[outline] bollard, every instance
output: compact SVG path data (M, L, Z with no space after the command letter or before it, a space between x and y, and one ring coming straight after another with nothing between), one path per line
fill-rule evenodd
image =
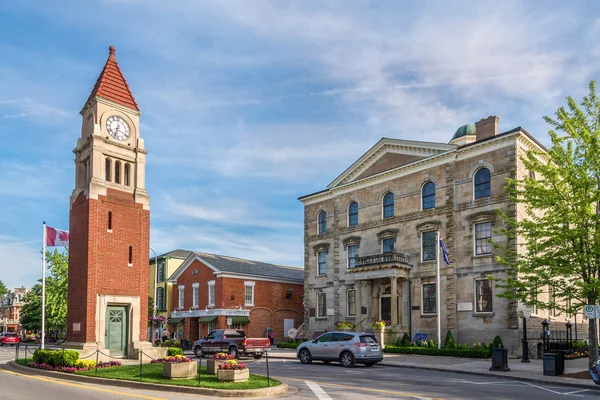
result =
M265 352L266 357L266 361L267 375L267 379L268 387L270 387L270 379L269 368L269 364L268 351Z
M96 359L95 372L95 376L97 376L98 365L99 359L99 350L97 350L96 353Z
M140 373L139 380L141 383L142 379L142 366L143 352L138 351L138 355L140 359Z
M16 350L16 352L15 359L18 364L18 355L20 347L20 343L17 343Z
M64 353L65 349L63 347L61 357L61 370L64 370Z
M198 360L198 387L200 387L201 383L201 376L200 378L201 372L201 360L202 362L201 356Z

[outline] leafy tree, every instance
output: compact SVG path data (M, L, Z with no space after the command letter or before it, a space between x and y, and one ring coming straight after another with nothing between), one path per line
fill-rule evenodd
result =
M551 127L549 134L552 144L547 153L537 150L527 150L521 159L530 175L508 179L507 188L510 197L517 205L516 213L501 214L505 225L501 231L508 239L506 244L494 245L502 250L496 258L510 269L506 279L500 279L498 285L503 291L502 296L546 309L554 309L571 314L579 310L586 304L596 304L600 298L600 100L597 95L595 81L589 84L589 93L579 106L572 97L567 97L567 106L557 109L556 118L543 117ZM596 337L595 324L589 324L590 350L590 366L595 362L597 341L592 339ZM546 299L534 295L552 287L553 295Z
M450 330L448 330L447 333L444 343L444 348L454 348L456 347L456 343Z
M3 282L0 279L0 298L8 293L8 290Z
M20 312L20 324L24 330L41 330L41 308L42 288L41 284L35 284L29 292L25 295L23 307Z

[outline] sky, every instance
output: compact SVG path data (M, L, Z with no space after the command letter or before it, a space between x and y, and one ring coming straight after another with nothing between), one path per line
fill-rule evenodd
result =
M69 228L69 197L74 187L74 148L81 129L80 112L108 56L108 45L116 46L116 57L142 112L140 132L147 149L147 189L151 198L151 247L159 254L180 248L303 267L303 205L297 198L323 189L382 137L447 143L459 126L496 114L501 132L521 126L544 144L549 143L543 115L553 115L568 95L580 99L600 70L600 3L592 1L438 1L280 0L198 1L114 0L62 1L3 0L0 4L0 220L0 278L9 288L33 285L41 275L42 220L60 230Z

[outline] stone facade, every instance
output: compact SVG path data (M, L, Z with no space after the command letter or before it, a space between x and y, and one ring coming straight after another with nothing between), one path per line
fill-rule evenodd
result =
M516 351L519 347L519 320L517 316L517 304L497 296L499 291L490 278L506 277L505 268L494 260L494 249L485 246L488 236L496 243L504 245L507 239L495 232L503 226L496 210L515 216L517 206L509 201L505 188L505 179L528 173L517 156L527 148L543 149L533 138L519 128L497 135L497 117L490 117L475 124L472 135L456 135L449 144L383 139L367 152L323 191L299 198L304 203L305 321L311 331L333 330L337 321L350 321L357 325L357 330L368 330L373 321L384 319L391 323L389 340L400 337L405 332L411 334L424 333L436 341L438 336L435 299L437 261L440 257L440 292L441 340L450 329L458 343L491 342L495 335L501 335L506 346ZM489 170L489 193L475 192L475 175L485 176L481 169ZM448 251L450 264L446 265L435 242L435 232L439 230ZM424 207L424 185L429 182L434 183L434 207ZM393 213L384 207L386 193L393 193ZM358 215L350 215L350 204L358 203ZM325 230L318 222L326 213ZM356 258L349 260L349 250L356 250ZM476 228L480 246L476 248Z
M30 289L23 287L21 288L16 288L8 291L8 293L0 298L0 332L21 332L20 317L20 312L24 304L24 297Z

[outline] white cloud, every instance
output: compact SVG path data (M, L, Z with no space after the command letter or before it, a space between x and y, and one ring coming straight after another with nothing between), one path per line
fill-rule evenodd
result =
M40 247L36 249L34 245L27 245L27 243L19 242L17 238L9 237L4 236L0 238L0 257L3 267L0 276L0 280L10 289L23 286L30 287L36 283L38 279L41 279L41 269L42 264ZM41 246L41 238L37 243Z

